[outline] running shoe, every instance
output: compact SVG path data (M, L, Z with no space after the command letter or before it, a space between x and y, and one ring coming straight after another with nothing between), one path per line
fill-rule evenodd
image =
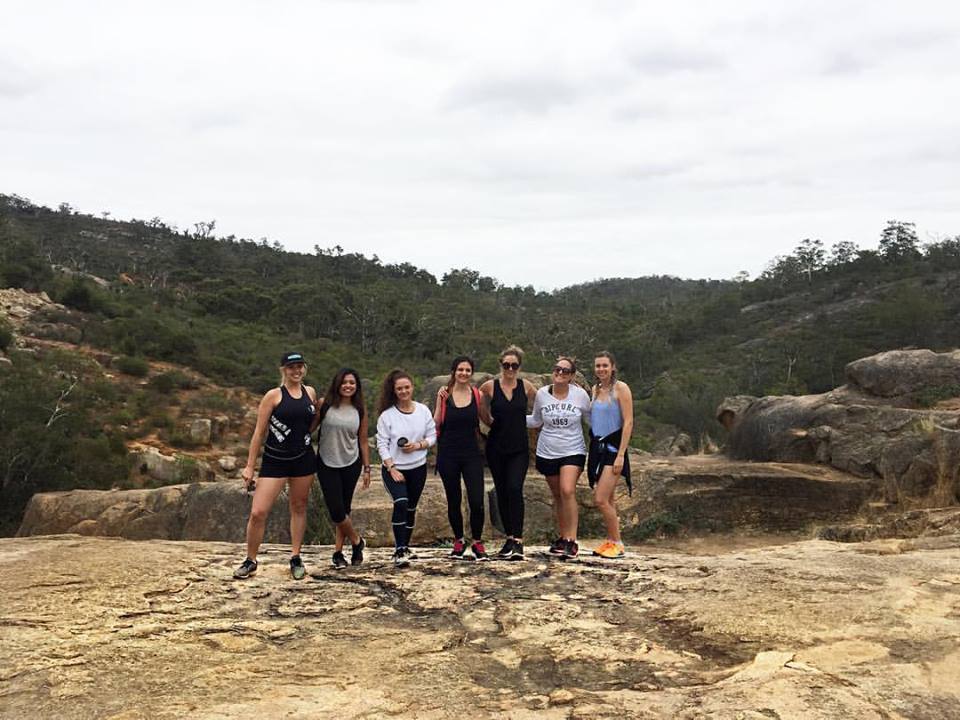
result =
M487 561L489 558L482 541L476 541L471 545L471 550L476 561Z
M497 554L498 559L509 559L512 553L514 542L515 542L513 538L508 538L501 549Z
M361 536L359 544L355 545L352 545L352 552L350 562L351 566L357 566L363 563L364 557L363 552L366 546L363 538Z
M572 559L577 557L579 553L579 548L578 543L574 540L566 540L563 551L563 558Z
M305 567L299 555L297 555L290 558L290 572L294 580L301 580L305 577L306 573Z
M613 543L609 540L605 540L600 546L593 550L592 555L604 557L604 552L608 551L610 547Z
M397 548L393 556L393 560L396 567L406 567L410 565L409 560L403 548Z
M462 539L456 539L451 550L449 557L456 560L460 560L464 559L464 554L466 547L465 541Z
M608 541L594 552L594 554L604 558L613 559L623 558L625 554L623 543Z
M566 541L561 537L557 537L551 544L548 549L548 553L552 555L563 555Z
M403 548L405 556L409 560L418 560L418 555L409 547L405 547Z
M509 560L514 561L521 561L525 559L524 550L522 542L515 540L513 540L511 551L509 558Z
M233 573L233 577L237 579L245 579L256 574L258 566L258 562L247 557L243 562Z
M342 569L348 567L348 563L342 551L337 551L333 553L332 560L333 567L337 569Z

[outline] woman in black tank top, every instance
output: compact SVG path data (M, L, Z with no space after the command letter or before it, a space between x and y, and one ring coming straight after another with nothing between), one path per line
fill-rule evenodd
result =
M529 444L526 423L529 401L535 396L535 389L530 382L518 376L524 353L519 347L511 346L500 354L501 373L499 377L484 383L481 388L485 408L491 429L487 442L487 459L496 490L497 508L508 539L498 554L499 559L524 560L523 539L524 505L523 488L529 461Z
M294 579L301 579L307 574L299 554L305 532L307 502L316 467L316 462L310 431L317 409L316 394L313 388L303 384L306 366L302 353L285 353L281 359L282 385L267 392L259 404L256 427L250 445L247 464L240 474L248 490L255 490L247 529L247 557L233 575L239 579L253 575L257 569L257 553L263 538L267 517L284 486L288 486L292 553L289 567ZM258 482L254 482L254 469L262 448L263 454Z
M471 559L465 554L466 544L463 531L461 477L467 490L472 542L470 549L474 560L485 561L488 557L482 538L484 519L483 498L484 494L483 463L478 443L480 412L479 392L471 384L474 368L473 360L465 355L453 359L449 383L439 389L434 414L438 435L437 471L441 477L446 495L448 518L454 537L454 545L449 557L456 559Z

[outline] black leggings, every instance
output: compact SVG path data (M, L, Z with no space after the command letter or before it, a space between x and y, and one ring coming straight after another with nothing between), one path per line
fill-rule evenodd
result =
M361 461L359 457L353 464L342 468L332 468L325 465L318 456L317 467L317 475L327 509L334 524L340 524L350 515L353 495L358 481L361 469Z
M452 458L441 451L437 460L437 470L441 477L446 495L448 518L455 539L463 538L464 527L461 509L462 504L461 475L466 486L470 518L471 535L474 541L481 541L484 524L484 496L483 463L479 454L466 458Z
M505 532L509 537L522 538L524 521L524 506L523 487L529 463L529 455L527 451L506 455L502 455L494 450L488 450L487 457L496 492L498 509Z
M398 469L404 477L405 482L396 482L390 475L386 468L382 468L382 476L385 487L393 499L392 525L396 548L408 547L414 527L416 508L425 485L427 470L426 464L410 469Z

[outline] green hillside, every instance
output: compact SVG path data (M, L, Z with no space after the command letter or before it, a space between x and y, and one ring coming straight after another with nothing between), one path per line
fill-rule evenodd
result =
M119 221L83 214L65 204L56 209L40 207L21 197L0 195L0 286L40 290L75 311L49 320L71 340L119 355L174 362L198 370L216 382L261 391L276 382L276 359L282 350L297 346L310 357L313 382L322 386L339 365L350 364L375 383L391 366L404 366L421 378L445 372L453 354L473 354L482 370L494 372L499 349L516 343L528 350L527 370L546 371L559 353L576 355L587 369L596 350L611 349L619 359L621 376L634 386L639 407L635 443L645 448L672 428L723 439L711 414L725 395L820 392L842 383L845 362L883 350L907 346L947 349L958 345L960 324L960 237L922 246L909 222L877 223L882 237L878 251L862 250L846 242L827 249L817 240L803 240L792 254L774 259L757 280L688 280L665 276L605 279L546 293L527 287L509 287L469 269L454 269L439 278L409 264L390 264L336 246L305 254L286 252L279 245L216 235L213 221L178 231L158 219ZM23 368L0 374L0 393L14 393L11 383L25 383ZM0 470L16 476L15 448L0 451ZM0 415L0 433L9 434L18 421L16 412L6 407ZM0 326L0 345L9 344L8 333ZM71 431L84 436L83 425Z

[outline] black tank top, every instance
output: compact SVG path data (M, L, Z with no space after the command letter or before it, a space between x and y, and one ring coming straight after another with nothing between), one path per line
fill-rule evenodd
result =
M473 390L471 390L470 404L462 408L457 407L454 402L452 394L448 395L444 419L438 443L438 453L442 453L445 457L460 458L471 457L480 453L477 441L477 433L479 426L479 412Z
M285 386L281 386L282 399L274 409L268 423L267 437L264 450L264 456L280 460L291 460L299 458L312 448L309 429L315 414L315 407L305 387L301 386L302 396L298 399L291 396Z
M493 421L488 443L493 449L502 454L510 454L529 451L528 436L526 424L527 400L524 382L519 379L511 399L507 399L500 386L499 378L495 378L493 397L491 401L491 413Z

